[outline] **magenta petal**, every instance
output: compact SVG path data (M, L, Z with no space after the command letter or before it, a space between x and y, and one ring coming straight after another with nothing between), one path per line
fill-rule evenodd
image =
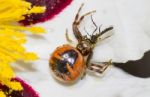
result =
M6 96L9 97L39 97L37 93L33 90L34 89L22 80L19 78L14 78L16 79L12 79L21 83L24 89L23 91L12 91L12 93ZM0 83L0 90L5 91L3 92L8 92L10 89L8 87L4 86L3 87Z
M23 97L39 97L37 93L34 91L36 90L32 90L34 89L22 80L20 78L16 78L15 80L19 81L22 85L24 89L23 93Z
M46 6L46 10L45 13L41 14L33 14L29 16L26 16L26 19L22 21L19 21L25 25L27 25L34 24L39 22L43 22L52 18L59 13L68 5L73 1L71 0L27 0L27 1L32 3L33 6Z

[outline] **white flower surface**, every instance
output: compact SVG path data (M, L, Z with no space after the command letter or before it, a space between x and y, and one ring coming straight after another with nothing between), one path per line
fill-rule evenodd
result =
M115 67L111 67L107 70L103 76L94 76L88 72L86 77L82 80L78 81L76 84L69 86L62 85L53 79L49 70L49 66L48 62L50 54L53 52L56 47L67 43L65 36L65 31L67 27L69 31L69 36L76 42L77 42L73 34L72 29L72 23L79 7L80 7L81 3L84 3L84 6L81 15L92 10L96 10L97 12L93 14L93 18L97 25L102 25L102 29L111 25L114 27L113 34L111 37L99 42L94 50L94 55L91 61L102 62L107 61L111 59L115 62L126 62L129 60L136 60L141 58L145 52L150 49L150 27L149 29L150 21L150 1L148 0L74 0L70 6L69 6L62 12L53 19L43 23L37 24L46 28L47 33L43 37L35 36L29 36L29 40L26 46L30 51L34 51L40 56L40 60L32 64L21 64L14 68L16 69L17 75L21 77L34 87L39 93L43 97L150 97L150 78L144 79L135 77L130 75ZM85 25L90 34L94 28L91 22L90 15L84 19L84 20L80 28L81 32L85 33L83 29Z

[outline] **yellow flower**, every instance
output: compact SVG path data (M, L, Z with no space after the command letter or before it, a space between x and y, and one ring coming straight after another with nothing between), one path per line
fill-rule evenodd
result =
M0 92L0 97L6 97L4 93L1 91Z
M35 53L31 52L27 52L24 46L24 45L26 42L26 34L22 32L24 31L28 31L33 33L34 34L39 34L44 32L44 29L40 27L26 27L17 25L17 22L21 20L25 19L24 15L29 15L32 13L42 13L45 11L45 7L35 6L32 7L30 3L24 0L0 0L0 83L1 85L5 85L9 88L13 90L21 90L23 89L20 83L15 81L11 81L12 78L16 76L15 75L11 67L10 68L10 63L15 62L19 60L28 61L30 61L38 59L37 55ZM6 97L6 94L8 93L4 93L0 88L0 97Z
M37 6L31 7L31 3L27 2L24 0L0 0L0 21L4 23L9 22L9 23L11 22L23 20L25 18L24 15L34 13L41 13L45 11L45 7L41 7Z

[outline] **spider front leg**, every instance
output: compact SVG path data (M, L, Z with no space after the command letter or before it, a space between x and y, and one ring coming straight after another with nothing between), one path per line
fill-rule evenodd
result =
M79 9L76 15L73 23L72 26L73 31L75 36L78 41L81 41L82 39L82 35L80 31L79 30L78 25L79 27L81 23L85 16L89 15L97 11L93 10L95 11L91 11L85 14L80 17L79 18L79 14L83 6L83 4L82 4Z

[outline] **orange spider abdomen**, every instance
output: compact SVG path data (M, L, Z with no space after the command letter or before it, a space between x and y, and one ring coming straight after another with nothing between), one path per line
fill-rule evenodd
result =
M71 82L77 80L83 72L85 68L84 58L80 52L75 48L69 45L64 45L60 47L59 47L53 52L51 57L50 60L50 67L54 75L54 77L60 81L65 82L69 82L69 81Z

